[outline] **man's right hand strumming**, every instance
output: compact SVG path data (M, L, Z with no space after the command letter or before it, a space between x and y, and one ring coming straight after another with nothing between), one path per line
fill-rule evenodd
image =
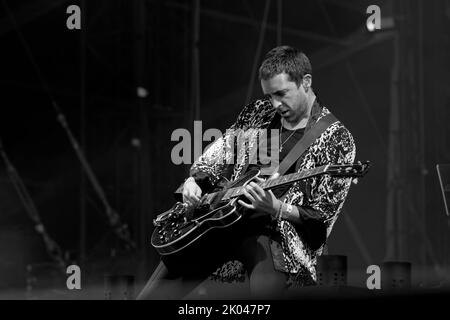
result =
M201 188L198 186L193 177L189 177L185 182L183 186L183 194L182 192L183 198L183 202L189 204L187 205L192 205L198 202L200 199L202 192Z

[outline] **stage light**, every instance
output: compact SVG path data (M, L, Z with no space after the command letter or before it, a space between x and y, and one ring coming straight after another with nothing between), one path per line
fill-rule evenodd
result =
M139 138L132 138L130 142L131 142L131 146L132 146L136 148L140 148L141 146L141 142Z
M137 87L137 96L140 98L146 98L148 96L148 92L145 88L141 87Z

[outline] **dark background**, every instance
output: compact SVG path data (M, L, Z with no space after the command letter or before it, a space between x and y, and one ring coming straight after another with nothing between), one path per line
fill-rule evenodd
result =
M320 99L351 131L357 144L357 160L371 160L373 166L367 176L353 187L329 240L329 253L348 255L351 285L363 286L366 266L389 260L412 261L420 281L442 276L448 266L449 230L435 168L436 163L449 163L450 71L448 60L450 1L336 1L258 0L200 1L197 41L195 46L195 1L106 0L84 1L1 1L0 17L0 77L1 99L0 134L6 152L32 197L48 232L73 262L82 266L91 281L101 281L104 273L133 274L140 283L150 275L159 258L150 245L153 217L173 204L172 193L186 177L189 165L173 165L170 156L172 148L171 133L178 128L192 129L194 120L202 120L203 131L209 128L227 129L249 97L256 99L262 95L257 75L251 73L255 63L257 68L264 54L279 43L299 47L310 57L313 67L313 86ZM0 170L0 289L24 290L28 279L27 266L32 266L38 278L51 274L50 260L43 243L14 188L3 161ZM136 250L126 250L109 228L104 206L85 175L67 134L58 121L52 101L62 110L75 137L79 142L111 205L129 226L132 238L138 245ZM382 19L393 21L393 26L382 23L382 29L371 33L366 30L366 8L372 4L380 5ZM83 18L81 31L66 29L66 8L72 4L81 5ZM146 88L148 97L137 97L137 87ZM140 146L132 145L133 139L139 139Z

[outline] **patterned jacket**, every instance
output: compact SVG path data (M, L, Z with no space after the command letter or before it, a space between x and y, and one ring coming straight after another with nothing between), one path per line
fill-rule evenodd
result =
M298 226L285 220L279 221L277 230L282 238L280 251L285 263L278 266L280 270L289 272L294 275L307 274L316 281L316 258L322 253L328 237L344 203L351 184L351 178L339 178L323 175L308 179L303 182L294 183L283 197L284 202L294 205L314 209L315 214L311 216L305 211L300 211L300 224L308 224L312 221L323 226L323 235L318 243L312 244L306 240L307 236ZM231 181L238 179L244 172L249 162L249 151L256 147L261 130L249 130L253 129L264 129L268 127L276 113L269 99L264 98L255 101L244 107L234 123L224 135L213 143L191 167L191 175L202 185L208 184L213 185L226 175ZM321 135L303 154L298 161L299 171L329 164L346 164L354 162L356 151L355 143L351 134L339 120L330 126ZM313 124L331 111L324 107L316 99L311 111L311 116L307 124L305 132L309 130ZM237 129L245 133L249 148L235 148L236 140L233 134ZM236 154L228 151L235 150Z

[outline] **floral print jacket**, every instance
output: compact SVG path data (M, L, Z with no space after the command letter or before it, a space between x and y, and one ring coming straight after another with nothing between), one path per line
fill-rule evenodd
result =
M327 239L342 208L351 184L351 178L337 178L326 174L292 184L283 197L283 201L299 207L308 208L314 210L300 210L300 218L299 225L283 220L279 221L276 230L280 233L281 246L278 246L284 264L274 257L275 267L280 270L296 275L306 275L316 281L316 275L315 266L317 257L322 253ZM234 181L243 175L249 163L249 150L257 146L258 136L262 130L250 130L268 128L276 113L271 103L267 98L263 98L246 105L240 113L235 122L223 136L212 143L209 147L191 167L191 175L202 185L214 185L224 176ZM354 162L356 149L352 135L342 123L338 121L329 126L312 145L310 145L297 162L297 167L299 171L329 164L348 164ZM311 111L311 115L305 130L308 131L317 121L330 112L327 108L322 106L316 98ZM310 222L321 225L323 234L318 243L311 244L307 239L307 235L301 225L314 225ZM248 143L248 148L235 148L236 140L233 136L237 129L245 133ZM236 150L235 154L226 151L230 150ZM272 249L272 254L276 256L276 250Z

